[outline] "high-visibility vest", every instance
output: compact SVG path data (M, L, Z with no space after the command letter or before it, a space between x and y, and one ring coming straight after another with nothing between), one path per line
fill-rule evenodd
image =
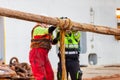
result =
M72 33L67 33L65 36L65 48L79 48L80 36L81 36L80 32L70 32Z
M51 42L50 42L52 37L50 33L49 35L48 28L45 28L38 25L39 26L35 26L32 30L31 35L32 40L31 38L31 48L41 48L39 47L49 49L51 48Z
M66 49L70 49L77 50L75 49L79 50L80 46L80 44L79 46L81 34L78 30L78 32L74 32L68 33L65 34L65 47ZM59 44L58 46L60 46Z

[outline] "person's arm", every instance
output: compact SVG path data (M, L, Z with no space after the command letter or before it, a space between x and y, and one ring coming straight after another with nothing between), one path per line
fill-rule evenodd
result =
M60 38L60 32L58 32L56 36L57 37L53 39L52 44L57 44Z
M48 30L49 31L47 32L52 34L53 32L56 28L55 26L50 26Z

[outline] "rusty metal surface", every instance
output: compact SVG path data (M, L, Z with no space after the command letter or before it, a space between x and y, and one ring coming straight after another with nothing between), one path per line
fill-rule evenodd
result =
M4 80L2 79L7 80L35 80L35 78L33 77L27 77L29 78L25 77L18 77L20 78L16 77L0 77L0 80Z
M13 57L10 59L9 66L10 68L16 72L17 76L22 77L32 77L33 76L32 72L31 67L28 63L24 62L20 63L17 57Z
M9 77L16 76L16 72L10 69L8 65L0 65L0 77Z
M83 75L83 80L111 80L118 79L119 80L120 78L120 69L119 65L108 65L104 66L92 66L86 67L82 67Z
M31 66L28 64L24 62L22 63L20 63L17 57L12 57L10 60L10 61L9 65L4 64L4 62L2 61L0 61L0 80L35 80L33 74L32 73Z

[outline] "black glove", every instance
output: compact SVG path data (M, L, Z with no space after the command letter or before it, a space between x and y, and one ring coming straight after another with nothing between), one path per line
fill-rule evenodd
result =
M60 36L60 32L59 31L54 39L53 38L52 44L56 44L59 40Z
M53 33L53 31L57 28L54 26L50 26L52 27L49 27L48 31L49 33Z
M53 38L52 44L57 44L58 40L55 38L54 40Z

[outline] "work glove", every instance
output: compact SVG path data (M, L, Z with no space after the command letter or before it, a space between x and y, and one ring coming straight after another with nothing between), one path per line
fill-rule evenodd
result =
M51 44L56 44L58 42L60 38L60 32L58 32L56 36L57 37L53 39L53 43Z
M52 34L53 32L56 28L56 27L52 25L52 26L49 27L48 32Z

